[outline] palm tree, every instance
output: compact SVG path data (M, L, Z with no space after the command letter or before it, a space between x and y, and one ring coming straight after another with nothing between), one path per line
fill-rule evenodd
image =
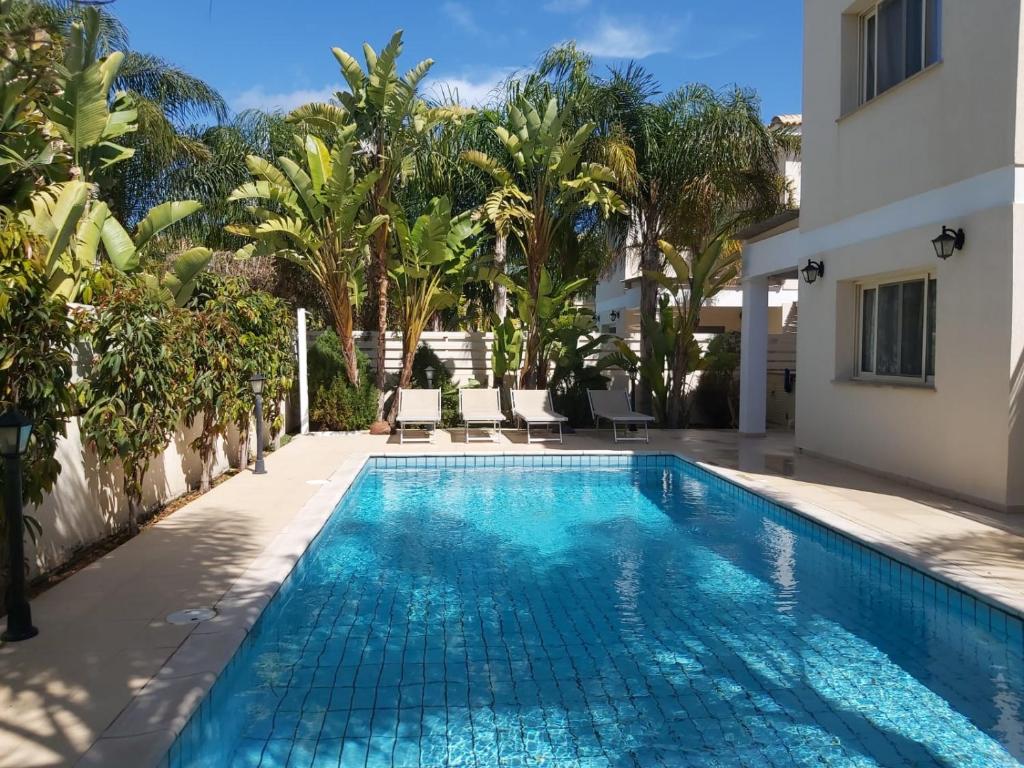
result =
M649 275L665 269L664 253L658 243L667 241L694 254L704 254L717 237L730 235L745 223L774 213L782 206L784 181L778 167L779 152L787 146L788 137L765 126L760 119L758 98L751 92L739 88L719 93L704 85L685 86L658 103L653 103L654 82L643 69L632 65L614 72L606 85L610 101L614 104L616 123L628 138L634 153L636 174L623 191L629 211L622 235L628 248L638 252L642 272L640 314L648 319L658 312L659 284ZM637 407L644 411L652 407L652 384L646 376L641 378ZM649 370L654 351L651 335L642 329L641 358Z

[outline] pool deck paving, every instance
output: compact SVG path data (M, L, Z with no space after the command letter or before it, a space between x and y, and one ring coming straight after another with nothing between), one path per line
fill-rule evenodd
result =
M651 443L613 443L607 431L583 431L566 437L564 443L526 443L524 432L506 432L498 442L463 442L462 431L439 432L435 443L398 444L398 438L353 434L316 434L299 437L267 457L268 475L238 474L33 600L33 617L40 636L22 643L0 645L0 768L36 768L71 765L144 768L156 764L365 461L371 455L551 453L584 451L671 452L700 463L711 470L1018 615L1024 615L1024 517L998 513L936 493L794 451L792 434L774 433L765 438L744 438L727 431L651 431ZM164 617L183 608L217 606L219 617L203 624L172 625Z

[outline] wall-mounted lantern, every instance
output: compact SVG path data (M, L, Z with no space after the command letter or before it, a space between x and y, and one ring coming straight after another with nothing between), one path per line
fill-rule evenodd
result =
M809 259L807 264L801 271L804 279L807 284L814 284L819 277L824 277L825 271L824 262Z
M621 317L621 313L617 310L612 310L609 315L611 322L615 322Z
M956 250L962 250L965 243L965 231L961 228L954 230L943 225L942 233L932 241L937 257L943 260L950 258Z

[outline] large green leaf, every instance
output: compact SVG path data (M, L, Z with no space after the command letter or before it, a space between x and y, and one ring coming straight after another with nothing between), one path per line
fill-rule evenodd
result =
M123 272L131 272L138 269L140 262L138 252L132 239L122 225L113 216L109 216L104 219L101 236L106 254L116 269Z
M185 251L176 258L170 269L166 272L161 280L161 286L171 293L178 307L183 306L187 302L195 288L197 278L206 268L212 259L213 251L207 248L197 247Z
M141 249L154 237L165 229L201 209L203 204L194 200L170 201L156 206L150 210L139 224L137 228L134 240L136 248Z

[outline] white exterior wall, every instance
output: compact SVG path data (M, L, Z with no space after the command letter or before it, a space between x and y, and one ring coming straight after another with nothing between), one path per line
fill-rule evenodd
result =
M805 0L803 199L798 237L786 235L756 245L763 251L796 249L801 265L810 257L826 263L826 277L800 288L799 370L796 439L799 448L912 481L998 508L1024 508L1024 480L1019 468L1024 457L1024 420L1017 415L1024 402L1024 277L1024 223L1020 207L1024 199L1024 177L1019 167L1024 142L1020 120L1021 0L987 0L985 4L943 2L942 61L862 106L856 106L857 14L872 4L866 0ZM937 278L935 385L856 382L857 284L859 280L915 274L928 270ZM945 225L965 228L966 248L944 262L936 258L930 242Z
M76 550L102 540L124 528L127 523L128 504L122 490L122 473L118 462L101 466L92 450L83 447L77 418L68 423L67 436L59 441L56 456L61 465L61 471L54 488L39 507L26 509L26 513L36 518L42 526L42 537L36 546L26 536L26 554L33 575L53 570L69 560ZM187 429L183 427L175 435L167 449L153 460L144 484L144 504L148 510L154 508L197 488L202 470L198 456L189 445L198 433L198 428ZM214 477L229 469L229 458L237 448L237 434L232 434L229 441L219 440L214 466Z

